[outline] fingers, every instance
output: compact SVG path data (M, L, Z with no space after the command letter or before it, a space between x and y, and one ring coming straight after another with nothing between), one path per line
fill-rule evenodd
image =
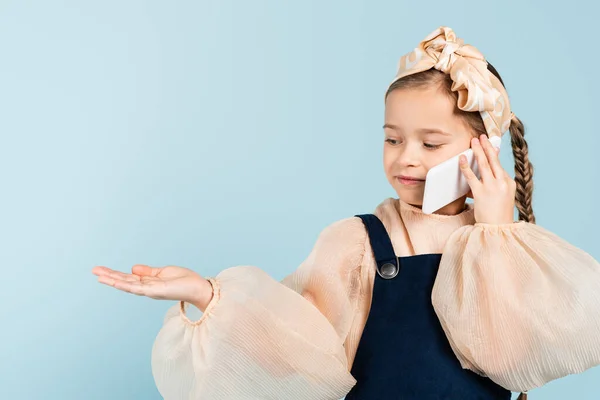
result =
M92 269L92 272L96 275L100 277L104 276L109 278L122 280L134 282L140 282L140 277L136 275L131 274L127 274L122 272L110 269L105 267L100 266Z
M498 159L499 148L497 149L492 145L486 134L480 136L480 142L481 146L486 154L488 163L495 178L503 178L506 173L502 167L499 158Z
M478 165L481 178L483 182L494 178L494 174L490 168L490 165L486 154L479 139L474 137L471 141L471 146Z
M105 275L111 272L112 270L103 266L97 266L92 269L92 273L98 276Z
M476 192L482 183L478 179L470 167L465 156L462 154L459 158L459 164L461 171L465 177L471 189L472 193Z
M148 276L155 277L159 274L162 269L163 268L155 268L145 265L137 264L132 267L132 273L139 276Z
M139 281L143 277L156 277L160 272L163 268L156 268L150 267L146 265L137 264L132 267L132 274L127 274L102 266L97 266L92 269L92 273L98 276L106 276L126 278L128 280L135 281Z
M122 291L142 296L146 296L147 288L141 282L137 281L129 281L105 275L98 277L99 282L113 287Z
M140 277L136 275L130 274L126 274L118 271L114 271L111 273L107 275L110 277L116 279L120 279L129 282L140 282Z
M145 289L140 280L141 278L136 275L128 274L113 270L103 266L97 266L92 269L93 273L98 276L98 282L132 294L141 295L145 295Z

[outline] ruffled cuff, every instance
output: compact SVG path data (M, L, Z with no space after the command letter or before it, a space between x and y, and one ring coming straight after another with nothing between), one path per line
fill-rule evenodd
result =
M220 298L220 284L216 279L211 277L207 277L206 280L208 280L211 285L213 294L211 300L202 315L199 319L195 320L190 319L186 313L187 309L190 304L186 302L182 301L179 302L180 310L180 315L184 322L192 326L197 326L204 322L204 321L210 313L215 305L216 305Z

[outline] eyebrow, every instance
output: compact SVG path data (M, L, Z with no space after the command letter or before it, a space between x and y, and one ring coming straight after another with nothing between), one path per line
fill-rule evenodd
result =
M449 136L451 136L451 134L442 130L435 128L421 128L416 130L417 133L425 134L426 133L437 133ZM385 124L383 125L383 129L387 128L395 130L396 130L400 129L396 126L391 124Z

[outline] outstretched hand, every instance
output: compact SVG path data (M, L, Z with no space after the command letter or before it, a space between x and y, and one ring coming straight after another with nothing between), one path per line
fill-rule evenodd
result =
M92 273L98 276L98 282L111 286L119 290L141 296L145 296L155 299L185 301L204 311L212 296L212 284L195 272L187 268L175 266L169 266L158 268L138 264L133 266L131 275L102 266L93 267Z

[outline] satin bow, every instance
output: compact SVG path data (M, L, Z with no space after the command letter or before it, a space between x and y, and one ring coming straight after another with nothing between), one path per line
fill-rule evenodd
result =
M482 54L473 46L464 43L462 39L456 37L454 32L451 28L442 26L430 34L411 52L401 57L396 76L392 83L403 77L433 68L450 75L453 82L451 90L458 93L458 108L465 111L480 111L488 136L500 136L507 131L514 115L511 111L507 92L502 84L487 68L487 62Z

